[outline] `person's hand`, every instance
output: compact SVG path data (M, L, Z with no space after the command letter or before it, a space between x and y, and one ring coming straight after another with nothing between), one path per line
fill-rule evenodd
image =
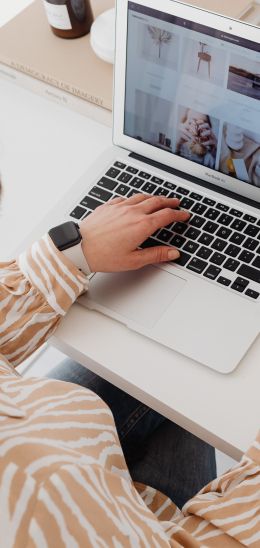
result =
M185 142L195 142L198 137L197 121L193 118L189 118L186 122L180 124L179 128L180 132L180 139L184 141Z
M152 197L148 195L137 194L128 199L118 197L99 207L80 224L80 229L82 236L82 247L87 262L92 272L118 272L138 269L150 264L164 262L177 259L180 255L179 251L171 247L159 246L143 249L137 248L158 229L166 226L176 221L186 222L191 215L187 212L173 209L179 206L179 200L156 196Z
M198 131L200 139L200 141L203 145L204 146L209 147L215 149L217 146L217 140L209 123L208 122L198 121Z

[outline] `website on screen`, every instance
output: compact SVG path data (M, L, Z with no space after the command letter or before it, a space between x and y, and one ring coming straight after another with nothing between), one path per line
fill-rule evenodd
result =
M128 24L126 90L124 134L176 155L200 164L260 188L260 48L258 44L155 10L129 2L128 7Z

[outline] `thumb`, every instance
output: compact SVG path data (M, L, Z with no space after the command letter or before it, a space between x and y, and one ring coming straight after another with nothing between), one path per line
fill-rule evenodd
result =
M157 246L146 249L142 250L137 250L135 253L136 268L140 268L147 265L159 263L166 262L178 259L180 256L180 252L176 249L171 247L171 248L164 246Z

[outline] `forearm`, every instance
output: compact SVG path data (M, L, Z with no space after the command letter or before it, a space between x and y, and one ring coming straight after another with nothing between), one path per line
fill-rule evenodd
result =
M35 243L28 251L20 255L16 261L0 265L0 353L14 365L19 364L47 340L51 336L61 319L79 295L87 289L87 278L65 257L55 247L49 237L45 236L40 241Z

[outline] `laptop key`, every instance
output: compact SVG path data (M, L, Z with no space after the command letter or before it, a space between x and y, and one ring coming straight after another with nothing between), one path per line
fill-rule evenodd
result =
M155 184L160 184L160 186L163 182L163 179L159 178L155 176L152 177L152 182L157 183Z
M140 188L144 182L144 180L138 177L136 177L129 183L130 185L131 186L135 188Z
M81 205L89 209L94 210L98 207L104 204L101 202L89 196L85 196L85 198L81 201Z
M167 243L171 238L172 236L172 232L171 232L166 229L163 229L158 233L157 238L163 242Z
M154 195L161 196L166 196L170 193L169 192L166 188L158 187L156 191L155 190Z
M174 198L180 200L182 199L182 196L180 194L173 192L172 191L168 197L170 198Z
M156 188L156 185L152 183L148 182L142 187L142 191L148 193L152 194Z
M200 236L201 232L195 228L189 228L185 234L185 237L192 240L195 240Z
M86 212L87 211L83 208L79 206L78 206L70 213L70 217L72 217L79 220L80 219L81 219Z
M184 244L186 240L185 239L184 237L177 234L172 238L172 239L169 244L177 248L181 248Z
M231 244L226 248L225 253L228 255L232 257L237 257L240 251L240 248L235 245Z
M259 243L257 240L251 238L247 238L247 240L243 243L243 247L244 247L249 250L253 251L258 247Z
M178 234L183 234L187 228L187 224L181 222L177 222L173 227L173 232L177 233Z
M208 263L198 258L194 257L189 263L187 266L187 269L191 270L197 273L201 274L205 269L208 265Z
M238 258L239 260L248 264L254 259L255 255L249 251L243 250L239 256Z
M203 246L197 251L196 255L201 258L207 260L208 260L211 255L212 255L213 252L214 251L209 248Z
M208 219L214 220L213 221L217 219L217 218L220 214L220 212L214 209L210 208L206 211L205 216Z
M235 280L235 284L236 282L239 286L240 285L245 288L249 285L249 281L244 278L240 277L239 277Z
M237 269L240 263L236 260L231 258L227 260L223 266L223 268L224 268L233 272Z
M187 254L189 253L183 253L185 252L181 251L181 255L180 256L177 260L173 261L175 263L181 266L185 266L190 259L191 259L191 255Z
M140 177L147 180L150 179L151 175L143 171L140 171L139 174Z
M216 206L216 208L220 210L220 211L227 212L229 209L229 207L221 203L218 203Z
M201 215L207 210L207 206L200 203L196 203L192 208L192 212L196 213L200 215Z
M199 228L203 227L202 226L206 221L207 220L202 217L200 217L196 215L189 220L189 225Z
M226 226L228 226L232 221L233 220L231 216L226 214L222 214L218 219L218 222L223 225Z
M210 262L218 266L222 265L226 258L225 256L220 253L216 252L216 254L215 252L211 258L210 257Z
M180 204L181 208L188 210L191 209L191 208L194 204L194 200L192 200L188 198L184 197Z
M124 169L126 166L127 165L121 162L117 161L114 163L114 166L120 169Z
M235 219L231 225L230 229L231 228L234 229L236 231L241 231L245 228L246 224L245 222L239 219Z
M253 223L255 223L257 220L257 218L253 216L246 214L245 214L243 218L246 222Z
M130 173L122 172L118 178L118 181L122 182L126 184L132 179L132 175L128 174Z
M189 194L189 190L186 190L188 189L182 187L178 187L177 189L177 193L178 192L186 196L187 195Z
M243 214L242 212L233 208L230 211L230 213L231 215L236 217L241 218Z
M237 272L241 277L243 277L248 278L248 279L257 283L260 283L260 270L244 264L240 266Z
M118 183L116 181L109 179L105 177L102 177L98 183L96 183L100 186L112 191L115 189Z
M192 241L187 241L183 248L184 250L192 254L196 252L200 245Z
M131 166L128 166L126 169L126 171L133 174L137 174L138 173L138 169L135 168Z
M200 237L198 241L202 244L206 246L209 245L210 245L214 238L215 237L211 235L206 233L203 233Z
M232 232L231 230L223 226L222 227L221 226L216 234L216 236L217 236L223 239L227 239L230 235Z
M257 292L251 289L247 289L247 292L246 290L245 295L249 296L251 298L256 299L258 298L260 294Z
M121 184L117 187L116 192L122 196L125 196L129 191L129 187L123 184Z
M113 167L112 167L106 172L106 176L113 178L115 178L120 174L120 170Z
M244 287L234 282L231 286L231 288L240 293L243 293L245 289Z
M218 251L223 251L227 245L227 242L218 238L216 238L212 244L212 248Z
M220 276L217 280L218 283L227 287L231 284L231 280L228 279L222 276Z
M217 230L218 226L216 223L209 221L204 226L204 228L203 226L204 231L209 232L211 234L212 234Z
M242 235L244 234L238 232L234 232L230 238L230 242L235 243L233 244L241 245L242 243L245 239L245 235Z
M96 187L96 186L92 188L89 193L90 196L93 196L105 202L112 198L112 193L102 188Z
M175 190L176 188L176 184L174 184L171 182L166 181L164 184L164 186L170 190Z
M256 237L259 232L260 228L255 225L249 224L246 228L244 232L247 235L252 237Z
M203 203L209 206L215 206L216 204L217 203L213 200L205 197L203 200Z
M204 276L214 281L221 272L221 268L218 267L213 265L210 265L208 269L204 272Z
M190 193L190 198L194 199L194 200L198 201L202 200L202 196L201 195L194 192Z

